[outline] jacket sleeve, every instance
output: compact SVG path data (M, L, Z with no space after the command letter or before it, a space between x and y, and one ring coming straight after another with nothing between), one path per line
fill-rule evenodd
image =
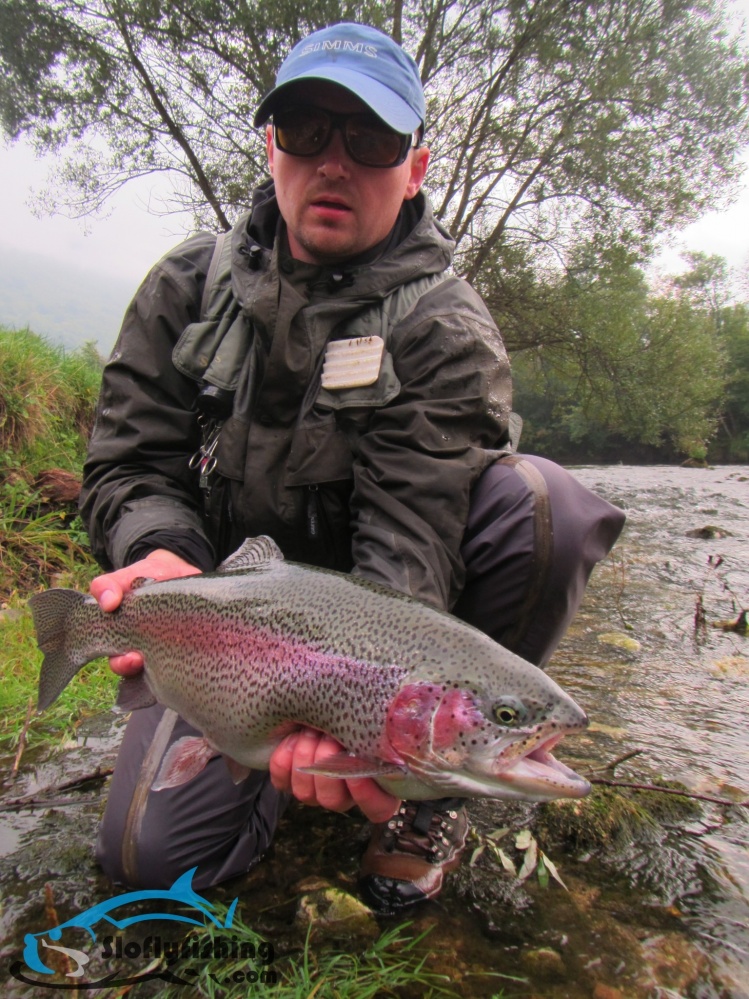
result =
M460 550L467 519L472 486L494 456L486 450L507 445L511 397L509 361L499 334L481 299L464 281L449 278L426 296L391 337L391 351L402 389L394 401L376 412L360 443L354 470L354 573L388 585L444 609L451 609L462 589L465 575Z
M190 534L200 547L210 547L203 526L197 474L188 468L188 460L200 444L195 407L196 383L177 372L172 361L172 348L187 325L199 319L201 297L215 239L208 234L198 234L168 253L148 274L125 314L121 332L104 372L96 420L84 469L81 509L95 557L105 569L118 568L132 561L131 554L148 535L166 531L173 537Z

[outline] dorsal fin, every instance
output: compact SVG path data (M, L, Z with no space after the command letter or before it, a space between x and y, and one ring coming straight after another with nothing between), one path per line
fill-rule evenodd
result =
M216 572L227 573L257 569L269 568L273 562L282 561L284 557L281 551L274 541L267 536L246 539L239 549L229 556L218 566Z

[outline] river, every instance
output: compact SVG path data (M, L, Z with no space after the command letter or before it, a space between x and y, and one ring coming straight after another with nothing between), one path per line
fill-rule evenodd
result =
M600 735L599 750L613 757L636 748L644 750L632 765L681 781L695 792L746 802L749 798L749 637L715 627L718 622L733 622L749 604L749 468L732 466L707 469L613 466L572 469L577 478L627 511L624 535L590 587L590 603L606 614L614 635L601 634L601 616L584 612L573 625L554 663L568 688L584 703ZM706 953L709 965L735 983L734 995L749 996L749 809L709 806L702 820L681 834L679 842L672 845L672 866L662 870L656 888L662 902L673 901L685 915L685 931ZM693 994L707 997L717 995L708 970ZM639 646L616 655L616 631L635 640ZM616 772L624 779L625 766Z

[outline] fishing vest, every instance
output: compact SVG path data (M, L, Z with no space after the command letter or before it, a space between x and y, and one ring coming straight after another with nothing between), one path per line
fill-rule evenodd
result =
M189 378L224 392L236 392L240 374L252 345L253 332L232 287L232 249L230 233L223 233L218 236L206 279L200 310L200 320L186 327L174 348L173 361L178 370ZM418 278L399 287L383 299L366 307L352 320L343 339L381 338L384 345L379 372L375 381L368 385L330 389L321 387L317 397L318 404L334 410L355 407L372 407L384 405L398 394L400 386L387 345L392 329L409 315L419 300L430 289L450 276L443 272ZM258 270L249 273L259 275Z
M413 310L426 291L450 277L442 272L408 282L384 298L368 304L331 332L320 369L310 382L299 409L287 470L287 485L302 487L306 512L306 536L311 539L318 535L318 525L332 518L321 515L334 501L327 486L323 502L323 482L341 481L343 468L348 479L361 436L367 431L374 413L397 397L401 388L389 347L392 331ZM231 468L244 468L247 424L242 419L252 405L262 345L240 303L240 295L251 296L263 272L251 268L242 274L242 289L236 293L232 283L232 237L230 232L219 236L210 262L201 302L199 320L185 327L173 351L173 362L179 371L199 385L196 401L202 443L191 461L191 467L200 471L199 483L204 499L204 514L212 537L223 551L232 502ZM352 384L356 378L336 378L337 354L357 353L368 343L377 344L377 363L370 366L363 384ZM321 428L320 419L327 412L333 415L338 438ZM305 458L307 445L318 455L313 463Z

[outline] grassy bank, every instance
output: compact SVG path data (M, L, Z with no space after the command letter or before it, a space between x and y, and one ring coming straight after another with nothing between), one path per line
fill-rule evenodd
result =
M76 511L76 497L101 377L102 360L91 346L69 353L28 330L12 330L0 326L0 641L3 647L0 656L0 742L15 743L23 729L30 701L35 701L40 659L26 602L31 593L55 584L85 589L98 570L88 548L86 535ZM111 705L113 686L109 670L103 663L89 669L42 718L34 719L29 727L28 742L69 738L79 718Z

